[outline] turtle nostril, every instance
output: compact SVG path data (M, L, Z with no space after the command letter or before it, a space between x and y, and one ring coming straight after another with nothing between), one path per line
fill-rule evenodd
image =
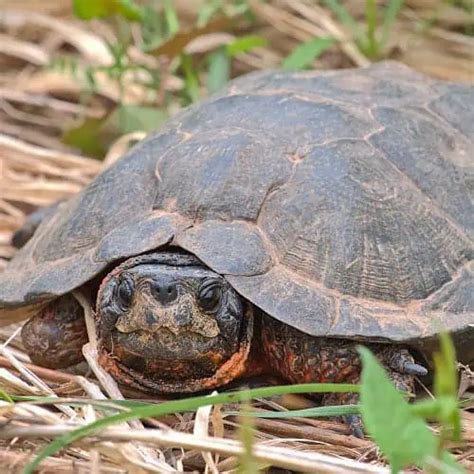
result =
M155 298L162 304L169 304L177 298L177 289L175 283L154 281L152 285L152 292Z

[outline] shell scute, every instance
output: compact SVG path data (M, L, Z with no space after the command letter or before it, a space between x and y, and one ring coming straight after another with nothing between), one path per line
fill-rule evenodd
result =
M317 71L291 73L275 72L255 73L233 82L223 91L187 109L105 171L43 224L0 277L0 320L9 321L16 316L15 308L42 302L72 291L104 270L110 263L170 244L186 248L213 269L225 275L239 293L273 317L311 335L405 341L433 338L439 328L433 321L454 332L468 332L474 322L473 280L471 264L474 254L473 236L474 166L472 155L473 128L472 87L445 83L428 78L395 63L382 63L364 69L325 72Z

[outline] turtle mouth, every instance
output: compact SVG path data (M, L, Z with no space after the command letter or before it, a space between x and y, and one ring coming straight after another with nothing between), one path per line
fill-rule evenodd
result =
M251 307L246 309L242 333L237 350L224 360L218 351L211 350L200 353L198 359L192 355L180 358L166 357L162 352L160 358L148 359L139 354L126 354L122 349L110 351L102 342L99 348L99 363L119 382L145 392L156 393L192 393L211 389L225 385L244 374L246 369L254 331L254 318L253 311ZM148 331L137 331L137 337L150 336ZM156 337L156 333L152 333L150 337ZM182 334L177 337L182 338Z
M148 361L159 361L168 362L177 360L195 362L204 354L215 352L215 363L225 359L239 346L239 341L228 341L222 333L212 337L203 336L192 331L174 332L162 327L159 331L151 331L144 329L136 330L129 333L123 333L116 330L109 334L108 338L103 340L103 346L113 355L117 357L127 366L138 368L138 364L133 362L136 357ZM125 360L130 360L129 364Z

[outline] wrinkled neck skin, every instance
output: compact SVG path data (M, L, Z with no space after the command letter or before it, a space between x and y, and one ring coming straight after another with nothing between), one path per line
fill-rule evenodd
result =
M193 255L175 252L161 252L130 258L110 272L103 281L97 296L96 319L99 340L100 364L120 382L144 391L157 393L181 393L202 391L225 385L235 379L256 371L254 354L250 355L255 324L252 305L246 304L225 279L205 266Z

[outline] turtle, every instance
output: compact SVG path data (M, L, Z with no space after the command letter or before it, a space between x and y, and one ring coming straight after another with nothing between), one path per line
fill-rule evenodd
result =
M73 296L76 290L88 296L94 309L100 363L118 382L148 393L189 393L218 388L252 374L272 373L289 382L358 382L362 370L356 346L363 343L375 353L399 389L413 392L415 377L426 375L441 327L451 333L461 361L474 360L473 189L474 87L432 78L390 60L363 68L323 71L259 71L234 79L221 91L183 110L100 174L76 196L32 217L16 239L22 246L0 276L0 321L4 324L28 318L22 329L23 343L34 363L58 369L79 363L87 334L82 308ZM355 395L329 394L322 403L350 402ZM354 434L361 435L355 418L349 419Z

